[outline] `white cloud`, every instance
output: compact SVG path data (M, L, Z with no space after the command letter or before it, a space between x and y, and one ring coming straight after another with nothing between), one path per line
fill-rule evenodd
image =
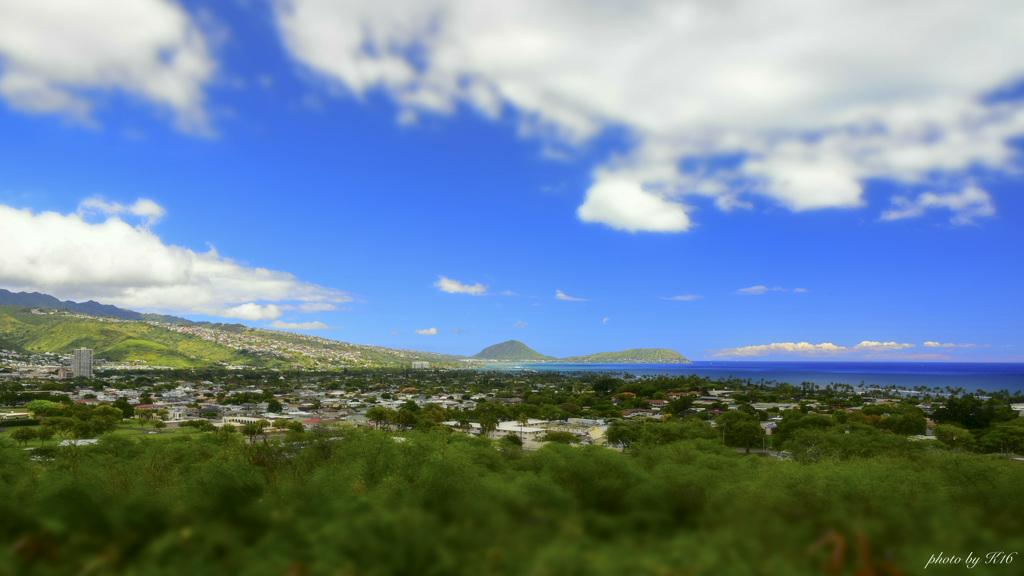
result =
M764 345L758 345L735 348L730 348L717 351L714 356L718 357L727 356L738 356L742 357L755 356L760 356L777 353L786 353L806 355L834 354L846 351L846 348L837 346L831 343L812 344L805 342L798 343L775 343Z
M528 323L520 320L513 324L513 328L524 328L528 326Z
M722 349L715 352L714 357L725 357L732 356L741 357L762 356L774 354L794 354L808 356L833 355L860 352L879 352L897 350L914 347L914 345L891 342L864 341L852 347L838 346L831 343L811 344L807 342L794 343L790 342Z
M238 306L221 310L216 315L230 318L234 318L253 321L260 320L273 320L280 317L283 313L280 307L272 304L268 305L261 305L254 303L247 303Z
M870 356L872 359L881 360L888 360L913 361L917 360L926 361L940 361L951 360L955 359L951 356L943 354L930 354L926 353L912 354L900 354L882 353Z
M511 291L503 291L499 294L506 296L515 296L519 295L515 292Z
M582 302L587 301L587 299L574 297L569 296L565 294L560 290L556 290L555 298L560 300L567 301L575 301Z
M333 328L321 322L317 321L296 323L280 321L275 321L270 324L271 328L283 330L319 330Z
M584 202L577 210L578 217L585 222L600 222L616 229L631 232L644 231L667 232L679 232L689 230L690 220L681 204L667 200L659 194L643 189L642 185L634 181L598 176L598 182L587 191Z
M853 347L851 351L871 351L876 352L898 350L915 347L915 344L891 342L863 341L862 342Z
M284 309L309 307L322 309L353 299L343 292L302 281L285 272L243 266L217 253L215 248L201 254L184 247L167 245L147 226L133 226L115 215L93 223L80 213L65 215L53 212L35 213L0 205L0 285L11 289L44 292L64 299L81 300L91 299L128 308L186 314L205 314L250 320L272 320L278 318ZM103 212L136 214L146 219L163 213L163 207L141 200L132 205L136 210L111 203Z
M85 215L94 212L98 212L106 216L111 216L125 213L145 219L147 227L157 223L166 213L163 207L148 199L139 199L130 206L125 206L119 203L106 201L98 197L92 197L81 202L79 206L79 214Z
M670 297L660 297L664 300L679 301L693 301L702 298L702 296L690 294L691 295L681 295Z
M975 218L994 216L996 212L990 196L987 192L975 186L967 186L960 193L940 194L929 192L921 194L914 199L903 196L892 197L891 201L896 207L883 213L881 219L887 221L918 217L922 216L927 210L939 208L947 209L953 212L950 222L955 225L965 225L974 223Z
M983 345L968 343L942 343L934 341L927 341L923 343L923 347L936 348L966 348L985 347L988 345Z
M1008 141L1024 133L1024 102L982 103L981 95L1016 81L1024 70L1024 51L1005 50L1019 43L1024 5L1017 0L979 0L967 6L959 0L842 0L824 3L739 0L729 2L640 0L626 4L522 0L500 6L468 0L280 0L275 3L277 23L288 52L310 70L359 97L374 89L391 95L403 114L451 114L464 105L496 120L512 109L523 135L540 139L543 148L565 150L611 127L623 128L635 145L598 168L578 214L581 219L629 231L679 232L690 228L684 197L707 196L722 210L750 206L750 195L764 196L795 211L862 206L864 180L883 178L910 184L926 183L937 174L958 177L975 166L1007 170L1016 155ZM724 154L739 160L725 167L713 161Z
M770 291L779 292L785 292L806 293L807 289L800 288L790 289L777 286L770 288L763 285L758 285L736 290L737 294L752 295L761 295Z
M0 95L11 108L31 113L63 115L81 123L93 124L91 96L103 91L118 90L174 111L178 128L188 132L203 133L210 131L204 105L203 87L213 76L216 66L209 51L208 42L200 28L179 5L163 0L49 0L42 2L19 0L0 0L0 59L3 65L0 77Z
M295 310L305 313L311 313L332 311L336 311L341 309L335 304L328 302L309 302L293 306L284 307L284 309Z
M602 322L605 325L607 325L610 319L611 318L605 317Z
M393 335L401 335L401 332L399 331L391 331L390 334Z
M467 330L461 329L457 327L456 327L454 328L453 329L453 333L458 334L464 334L470 332Z
M429 336L438 335L438 330L434 327L427 329L417 329L413 331L419 335Z
M461 293L473 295L486 295L486 286L481 284L469 285L463 284L458 281L447 278L441 275L438 281L433 285L446 293Z

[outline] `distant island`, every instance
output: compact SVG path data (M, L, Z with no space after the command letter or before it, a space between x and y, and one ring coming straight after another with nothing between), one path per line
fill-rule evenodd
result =
M565 358L560 361L567 363L658 363L687 364L692 362L677 352L669 349L647 348L638 348L615 352L607 352L581 356Z
M510 340L486 348L471 358L479 360L498 362L538 362L631 364L636 363L656 363L687 364L692 362L679 353L668 349L638 348L615 352L606 352L560 359L537 352L518 340Z

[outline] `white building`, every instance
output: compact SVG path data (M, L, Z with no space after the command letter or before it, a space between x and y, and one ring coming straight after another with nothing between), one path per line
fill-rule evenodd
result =
M72 362L72 369L73 377L80 377L93 378L93 373L92 367L93 361L93 352L91 349L81 348L74 350Z

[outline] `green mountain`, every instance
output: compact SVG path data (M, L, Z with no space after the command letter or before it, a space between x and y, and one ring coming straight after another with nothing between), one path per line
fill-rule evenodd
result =
M249 327L235 324L183 324L128 320L111 317L95 317L62 309L31 307L0 306L0 348L29 353L52 352L66 354L80 347L93 348L95 358L117 363L140 362L146 365L180 368L220 365L241 365L266 368L301 368L324 369L338 367L404 365L414 361L445 362L456 361L459 357L426 352L397 350L339 342L318 337Z
M665 349L639 348L641 349L631 349L618 352L608 352L568 358L562 360L567 363L692 363L676 351Z
M556 358L538 353L521 342L514 340L510 340L486 348L471 358L478 359L517 361L537 360L556 360Z

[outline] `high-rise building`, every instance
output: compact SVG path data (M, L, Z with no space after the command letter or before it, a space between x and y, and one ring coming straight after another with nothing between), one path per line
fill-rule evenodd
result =
M91 349L81 348L74 350L72 365L72 372L74 377L80 377L93 378L92 366L93 360L93 352Z

